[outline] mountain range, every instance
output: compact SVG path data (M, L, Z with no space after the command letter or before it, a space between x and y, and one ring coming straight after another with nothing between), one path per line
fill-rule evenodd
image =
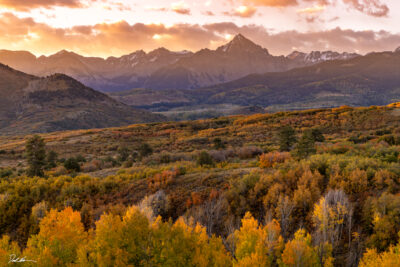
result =
M116 93L109 94L120 101L130 105L155 110L163 110L186 106L192 107L196 105L214 105L227 104L243 106L257 106L273 108L275 107L279 110L331 107L346 105L358 106L383 105L400 101L400 48L393 52L387 52L371 53L364 56L352 57L346 60L331 60L304 67L282 72L273 72L261 74L252 74L237 80L194 90L168 90L162 91L143 89L137 89Z
M0 63L0 134L18 134L35 133L77 129L83 129L100 128L126 125L143 122L163 121L165 118L160 115L156 115L146 111L136 109L121 103L100 92L91 89L74 79L63 74L54 74L50 76L41 78L18 71Z
M137 88L144 88L157 90L176 89L195 89L232 81L250 74L260 74L268 72L280 72L289 70L294 68L307 66L329 60L344 60L353 58L359 55L348 53L340 53L329 51L321 52L317 51L309 53L294 52L287 56L272 56L268 50L254 43L239 33L233 40L215 50L203 49L195 53L187 51L175 52L162 48L147 53L142 50L120 57L110 57L106 59L95 57L85 57L75 53L63 50L53 55L37 57L27 51L16 51L0 50L0 62L23 72L42 77L57 73L62 73L72 77L90 87L103 92L115 92Z

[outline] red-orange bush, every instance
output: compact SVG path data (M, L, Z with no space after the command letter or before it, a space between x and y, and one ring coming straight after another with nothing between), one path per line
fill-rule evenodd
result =
M269 168L273 166L274 164L279 163L283 163L291 158L290 153L286 152L279 152L275 151L277 152L270 152L266 154L262 154L260 157L260 167L263 168Z

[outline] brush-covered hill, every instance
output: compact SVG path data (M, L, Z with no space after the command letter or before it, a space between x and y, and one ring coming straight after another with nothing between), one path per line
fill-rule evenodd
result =
M17 71L4 65L0 64L0 134L23 134L37 132L45 132L78 129L100 128L127 125L137 123L159 121L165 119L161 116L152 114L152 113L132 108L124 104L117 102L106 95L87 87L74 79L62 74L57 74L49 76L45 78L40 78Z
M263 265L270 266L277 262L292 263L293 255L312 255L302 258L315 259L300 266L398 266L382 261L388 259L397 262L400 246L392 247L399 239L400 223L400 104L381 107L355 108L347 107L217 118L206 120L135 125L106 129L71 131L42 134L49 157L43 177L27 177L26 145L31 136L0 136L0 235L3 243L0 265L6 266L10 255L19 249L15 243L9 245L9 240L18 242L31 261L44 262L48 258L40 255L52 255L54 262L83 266L89 262L99 265L110 259L108 266L121 266L120 262L108 256L118 250L134 262L154 262L154 266L163 266L172 258L180 266L199 265L198 258L206 266L218 265L220 254L226 259L220 266L231 266L238 263L239 257L233 258L229 252L233 245L240 250L256 239L258 247L250 246L249 250ZM54 245L54 237L73 256L65 257ZM281 143L295 137L299 140L282 149ZM325 248L323 260L329 264L319 263L320 247ZM328 245L322 236L326 231L329 240L336 240ZM227 236L232 242L222 243ZM378 249L387 252L378 256ZM184 248L185 261L180 257ZM282 126L292 127L282 132ZM36 240L41 240L41 246L37 246Z

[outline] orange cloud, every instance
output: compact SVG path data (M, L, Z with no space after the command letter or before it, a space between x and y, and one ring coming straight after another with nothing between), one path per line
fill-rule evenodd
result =
M276 55L291 53L294 49L307 52L314 50L330 50L366 53L372 51L392 50L400 45L400 34L393 34L385 32L343 30L339 28L325 31L300 33L296 31L290 31L278 33L271 33L263 27L254 25L239 26L233 23L220 23L200 25L192 24L177 24L168 27L162 24L152 24L148 25L140 23L132 25L124 21L116 23L105 23L94 25L84 25L65 29L52 27L45 24L36 22L30 18L20 18L10 13L0 14L0 47L12 50L28 50L36 54L51 54L64 49L91 56L117 56L130 53L135 50L143 49L150 50L163 46L172 50L189 50L196 51L206 47L214 49L227 42L226 37L241 33L255 42L269 49L271 53Z
M382 4L380 0L343 0L343 2L353 6L353 7L359 11L367 14L373 16L380 17L387 16L389 12L389 8L386 4Z
M0 7L4 7L10 9L21 11L28 11L31 9L40 8L44 8L48 9L57 6L62 6L72 8L78 8L83 7L86 5L80 0L0 0ZM89 2L94 2L97 0L89 0Z
M361 12L371 16L380 17L387 16L389 12L389 7L385 4L383 4L381 0L341 0L344 4L348 5ZM313 3L317 6L322 6L335 5L338 0L241 0L242 3L249 5L263 6L276 7L281 7L296 6L302 3Z
M251 4L259 6L282 7L289 6L298 5L298 1L296 0L243 0L243 3L247 4Z
M237 16L238 16L242 17L247 18L251 17L256 14L257 10L255 7L251 6L241 6L235 9L233 14Z
M314 6L298 10L297 13L305 14L309 14L318 13L323 11L327 8L324 6L320 5L316 5Z
M176 13L184 15L189 15L191 14L191 10L189 9L184 1L179 2L173 3L172 4L170 9Z

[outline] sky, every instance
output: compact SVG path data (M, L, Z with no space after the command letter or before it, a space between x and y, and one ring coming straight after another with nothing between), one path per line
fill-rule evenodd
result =
M176 51L186 50L197 51L204 48L215 49L232 39L236 34L240 33L260 45L268 49L273 55L286 55L294 51L332 50L340 52L354 52L365 54L374 51L393 50L400 46L400 0L174 0L4 0L0 0L0 49L15 50L26 50L38 55L50 55L64 49L88 56L108 57L128 54L141 49L148 51L161 47Z

